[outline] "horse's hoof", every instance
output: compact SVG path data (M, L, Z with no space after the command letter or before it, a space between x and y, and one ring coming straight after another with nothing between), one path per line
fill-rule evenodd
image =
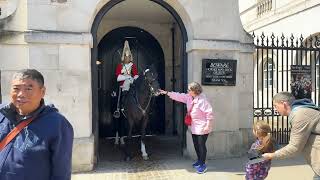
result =
M126 162L131 161L131 159L128 155L128 157L125 157L125 161L128 161Z
M121 144L120 142L120 147L123 148L127 147L124 145L126 144Z
M143 160L149 160L149 157L147 156L142 156L143 158Z

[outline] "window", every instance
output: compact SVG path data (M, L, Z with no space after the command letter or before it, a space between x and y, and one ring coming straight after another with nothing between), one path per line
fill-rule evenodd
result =
M272 0L258 0L257 5L257 15L260 16L272 10Z
M268 60L264 65L263 70L264 88L271 88L272 86L274 76L275 68L274 64L273 64L272 60Z
M62 6L69 5L70 5L72 0L51 0L51 4L54 5L58 5L59 6L64 5Z
M66 3L68 1L66 0L51 0L51 2L58 3Z

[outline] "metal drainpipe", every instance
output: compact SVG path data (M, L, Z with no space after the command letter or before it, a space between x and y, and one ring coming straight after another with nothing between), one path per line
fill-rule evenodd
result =
M172 91L176 92L175 91L175 81L176 83L175 74L175 24L173 24L171 29L172 37L172 80L171 78L172 85ZM172 131L173 129L173 135L176 135L177 133L176 121L175 114L175 105L176 105L175 101L173 101L172 108L172 121L173 126Z

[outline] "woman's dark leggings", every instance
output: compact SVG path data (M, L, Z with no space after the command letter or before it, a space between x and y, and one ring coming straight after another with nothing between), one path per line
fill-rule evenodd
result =
M208 135L209 134L199 135L192 134L192 137L194 146L197 156L198 160L200 164L201 165L205 164L206 156L207 152L206 143Z

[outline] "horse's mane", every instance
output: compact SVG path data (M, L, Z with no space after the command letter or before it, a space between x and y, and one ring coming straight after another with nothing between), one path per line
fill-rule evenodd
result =
M142 73L139 73L139 77L130 85L129 94L134 95L136 96L137 94L142 93L146 93L150 91L148 86L145 81L146 77L144 73L145 73L145 69ZM156 73L152 67L152 65L150 68L147 68L149 72L150 70L152 73Z
M136 88L140 88L143 84L145 79L144 74L139 73L139 77L135 80L134 81L130 86L129 93L130 94L135 94L137 90L139 93L139 89Z

